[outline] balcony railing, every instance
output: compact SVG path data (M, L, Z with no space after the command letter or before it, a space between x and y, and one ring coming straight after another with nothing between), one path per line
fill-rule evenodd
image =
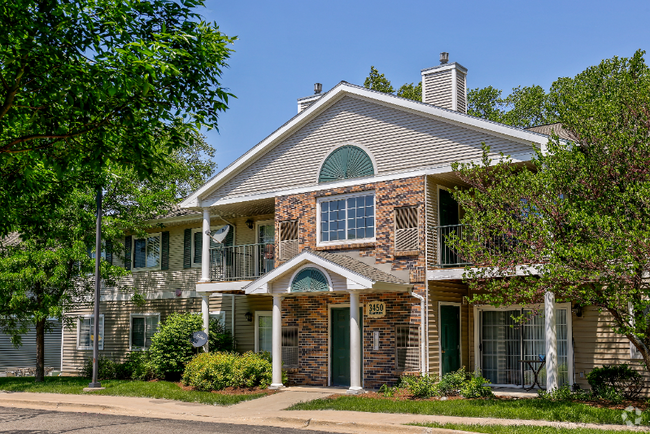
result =
M470 229L464 225L458 224L443 226L431 227L431 234L434 241L436 262L433 266L441 268L450 268L471 265L471 263L464 259L455 248L452 247L448 237L453 236L463 240L467 240L471 237L475 236ZM480 240L481 247L487 255L497 255L506 253L512 250L517 244L517 240L508 235L501 235L484 238Z
M436 260L435 265L437 267L458 267L470 264L462 258L455 249L451 247L447 237L453 235L459 238L467 237L467 231L464 225L456 224L458 225L437 226L431 228L432 236L435 244L435 256Z
M224 281L253 280L272 270L275 264L275 246L271 243L259 243L255 244L230 246L221 246L210 248L210 257L211 281Z

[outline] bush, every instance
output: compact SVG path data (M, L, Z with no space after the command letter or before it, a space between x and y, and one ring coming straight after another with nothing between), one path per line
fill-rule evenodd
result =
M193 347L190 341L192 334L203 329L202 318L200 315L189 313L172 313L166 319L163 324L159 327L159 331L152 337L152 343L149 350L150 364L153 373L157 378L161 378L174 380L180 377L187 363L197 354L198 350Z
M115 362L114 361L103 356L99 356L98 361L98 376L97 380L104 380L115 379L118 368L119 363ZM87 378L92 378L93 374L93 359L89 357L85 362L82 369L81 376Z
M494 396L493 395L491 388L487 386L490 382L481 376L477 374L473 375L470 375L468 380L463 384L461 386L459 394L464 397L469 399L474 398L481 398Z
M429 398L434 396L438 396L438 386L437 388L439 377L435 374L426 374L426 373L419 377L413 377L405 383L410 391L415 397L422 398Z
M225 352L234 351L236 346L236 342L230 331L226 329L224 325L219 321L214 318L210 320L209 333L209 342L208 347L210 352Z
M143 380L148 380L153 378L153 373L148 363L148 352L144 351L130 352L127 356L126 361L122 363L116 362L101 355L99 359L99 367L98 380L124 379ZM93 369L92 358L86 360L82 369L81 375L87 378L91 378Z
M594 395L607 400L616 401L623 399L634 399L638 398L643 387L643 381L641 376L638 372L633 370L626 364L606 366L593 369L587 376L587 380L591 387Z
M268 356L262 353L248 352L242 355L232 352L217 352L215 353L203 353L198 355L188 363L182 377L183 384L204 391L221 390L227 387L241 388L245 387L250 388L254 387L267 388L272 382L272 366Z
M439 379L437 375L423 374L421 377L409 376L402 377L400 385L407 388L415 397L422 398L429 398L435 396L443 397L448 396L462 396L466 398L476 398L493 396L491 389L488 385L490 382L477 373L472 374L466 372L463 367L457 371L448 373L444 375Z

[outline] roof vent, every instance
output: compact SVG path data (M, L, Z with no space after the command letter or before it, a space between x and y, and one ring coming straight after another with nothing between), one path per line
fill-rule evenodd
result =
M449 53L447 52L441 52L440 55L440 64L442 64L443 65L448 63L449 59Z
M322 84L320 83L315 83L314 86L314 93L316 94L320 94L322 91Z

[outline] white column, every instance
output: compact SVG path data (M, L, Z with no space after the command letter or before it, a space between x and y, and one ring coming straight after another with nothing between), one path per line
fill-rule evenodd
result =
M202 240L202 258L201 277L200 282L208 282L211 280L210 271L210 238L207 234L208 231L210 231L210 213L209 208L203 208Z
M203 326L203 330L209 337L209 319L210 321L209 312L209 296L209 294L202 295L202 310ZM210 350L207 342L204 346L204 351L207 352Z
M555 308L555 297L553 292L547 292L544 297L545 319L546 353L546 370L547 374L546 387L548 391L558 388L557 341L556 325Z
M282 330L281 307L281 296L278 294L273 294L272 327L272 383L269 389L279 389L284 387L282 383Z
M356 394L362 392L361 371L361 362L362 358L361 351L361 336L360 325L361 319L359 316L359 293L355 291L351 291L350 294L350 387L347 393Z

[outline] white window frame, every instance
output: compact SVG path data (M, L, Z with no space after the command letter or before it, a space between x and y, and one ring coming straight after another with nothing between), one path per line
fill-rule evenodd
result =
M377 213L376 192L373 190L368 190L360 192L348 194L327 196L317 198L316 220L317 240L317 246L346 245L364 243L376 242L377 228ZM345 220L346 224L345 232L346 236L345 240L326 241L322 241L321 234L321 206L323 202L327 202L339 200L346 200L353 197L370 196L371 194L373 198L373 207L374 211L373 215L374 223L374 236L370 238L357 238L351 240L347 239L347 234L348 230L347 225L347 202L346 205L346 216Z
M255 311L254 320L255 321L254 328L255 343L254 347L255 349L255 353L260 352L259 345L259 317L265 316L272 317L272 311Z
M297 338L296 346L286 346L282 345L283 361L286 368L291 369L298 368L300 365L300 332L298 326L289 326L285 327L282 327L282 341L284 341L284 332L294 328L296 332L296 340ZM290 365L285 361L289 358L284 355L284 348L296 348L297 354L297 359L295 365Z
M145 318L145 344L146 342L146 332L147 334L146 325L146 317L158 316L158 328L160 325L160 313L131 313L130 316L129 340L129 351L144 351L148 350L148 347L133 346L132 341L133 322L133 318Z
M80 332L81 320L88 318L92 320L94 319L94 314L90 314L88 315L79 315L77 318L77 350L92 350L94 349L92 345L88 347L80 345ZM104 350L104 339L106 332L104 325L104 315L100 313L100 329L104 332L100 335L99 350ZM91 321L92 324L91 329L91 335L93 330L95 322Z
M132 237L131 256L131 261L132 271L147 270L160 270L162 261L162 232L156 232L154 233L149 233L144 237ZM146 267L146 260L148 253L145 248L145 267L135 267L135 255L136 257L135 248L135 244L136 240L147 239L156 236L159 238L159 246L160 252L159 256L158 265L153 267Z

